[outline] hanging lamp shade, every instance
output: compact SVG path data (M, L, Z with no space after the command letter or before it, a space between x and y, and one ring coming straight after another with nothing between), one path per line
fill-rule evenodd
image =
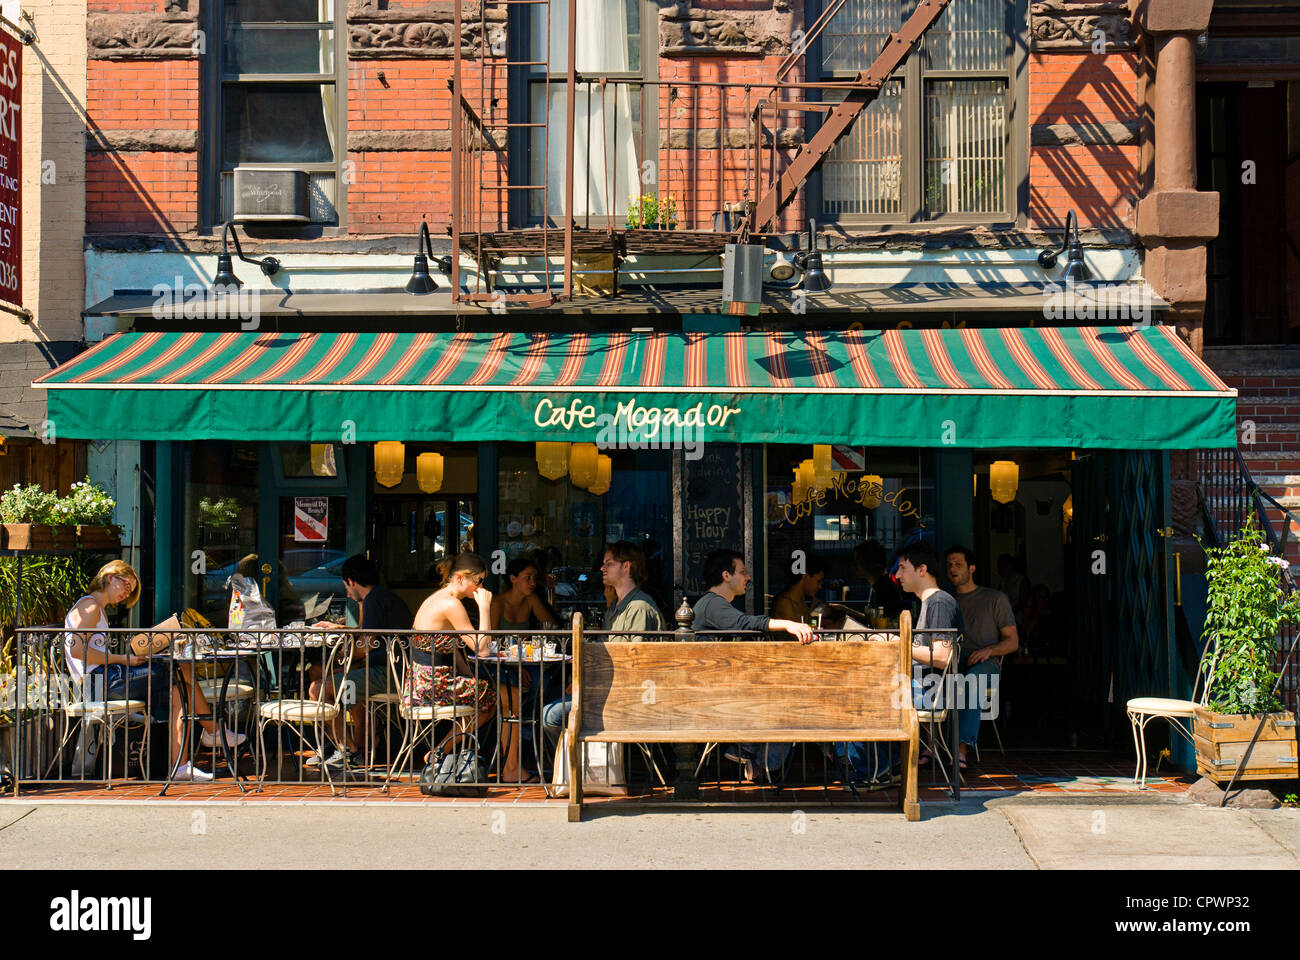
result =
M1073 514L1073 508L1072 493L1067 496L1062 509L1064 519L1068 522L1072 520Z
M603 495L609 491L612 479L612 460L608 455L600 454L597 459L597 479L589 488L589 492L595 495Z
M569 460L570 444L566 442L536 442L536 456L539 474L549 480L558 480L569 473Z
M830 444L814 444L812 462L817 485L819 489L824 489L830 484L832 477L832 448Z
M978 474L973 474L973 494L972 492L973 497L978 497Z
M425 493L434 493L441 489L444 477L444 457L441 453L429 452L424 452L417 457L416 468L417 483L421 491Z
M1017 464L1013 461L1002 460L993 462L990 467L990 494L995 501L1004 504L1009 503L1015 499L1017 494L1019 469Z
M574 443L571 449L569 463L569 475L574 485L584 489L592 486L597 481L598 461L598 452L595 443Z
M860 499L864 507L868 509L877 509L883 501L883 478L878 475L864 475L860 480Z
M405 450L404 443L397 441L382 441L376 443L374 449L376 479L382 486L393 487L399 485L403 480L405 461Z
M337 477L337 470L335 458L335 449L333 444L320 444L312 443L310 447L310 456L312 475L318 477Z

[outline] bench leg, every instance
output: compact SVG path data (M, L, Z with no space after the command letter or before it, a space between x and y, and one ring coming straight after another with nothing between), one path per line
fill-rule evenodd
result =
M909 740L902 743L902 783L900 791L901 807L906 820L911 821L920 821L920 813L918 794L918 773L919 739L918 730L914 729Z
M570 802L568 806L568 822L575 823L581 821L583 796L583 746L570 732L569 739L568 759L569 769L569 792Z

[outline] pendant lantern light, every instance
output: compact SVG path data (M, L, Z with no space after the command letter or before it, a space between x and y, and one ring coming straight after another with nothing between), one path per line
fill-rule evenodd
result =
M990 467L990 494L996 502L1006 504L1015 500L1018 488L1018 480L1019 468L1015 461L1001 460L992 463Z
M830 444L814 444L812 461L817 488L824 490L830 485L832 478L832 448Z
M876 509L883 503L883 478L878 475L864 475L859 481L860 499L864 507L868 509Z
M574 443L571 449L569 464L569 475L574 485L584 489L589 488L597 481L598 461L597 446L593 443Z
M536 458L540 475L549 480L557 480L567 475L569 471L569 452L570 444L565 442L536 442Z
M444 477L444 458L442 454L431 452L424 452L417 457L416 468L417 482L421 491L425 493L435 493L441 489Z
M597 479L589 488L589 492L598 496L604 495L610 489L612 477L612 460L608 455L600 454L597 459Z
M405 463L405 450L404 443L397 441L382 441L376 443L374 449L375 464L374 468L377 481L383 486L392 487L399 485L403 479Z

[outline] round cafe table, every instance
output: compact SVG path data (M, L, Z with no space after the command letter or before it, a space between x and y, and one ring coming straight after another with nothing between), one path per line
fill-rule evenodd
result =
M542 770L540 745L540 710L548 702L544 692L546 684L546 667L572 663L572 655L558 653L525 659L522 655L512 657L504 653L483 656L467 655L466 659L476 667L480 677L496 683L498 687L504 683L519 687L520 673L526 671L531 680L531 694L529 699L534 708L533 715L525 719L522 691L520 697L520 716L507 718L498 715L502 723L511 722L518 723L521 728L526 723L531 726L535 762L541 777ZM564 690L563 673L558 688ZM500 738L498 733L498 752L500 748Z

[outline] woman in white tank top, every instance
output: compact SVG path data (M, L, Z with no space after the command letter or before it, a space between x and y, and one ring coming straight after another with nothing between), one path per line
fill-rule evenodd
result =
M184 744L180 683L184 682L195 714L209 714L208 702L194 683L191 666L172 662L177 669L175 677L170 674L167 661L134 655L108 652L106 633L69 632L64 639L65 660L74 683L88 700L113 699L139 699L151 704L171 701L171 763L175 764ZM89 591L68 612L64 624L69 631L107 630L105 610L108 605L134 606L140 594L139 577L131 566L119 560L103 566L89 584ZM212 775L193 766L188 756L175 769L172 780L212 780ZM210 721L201 721L203 745L210 746L215 742ZM231 746L243 742L245 735L222 730Z

